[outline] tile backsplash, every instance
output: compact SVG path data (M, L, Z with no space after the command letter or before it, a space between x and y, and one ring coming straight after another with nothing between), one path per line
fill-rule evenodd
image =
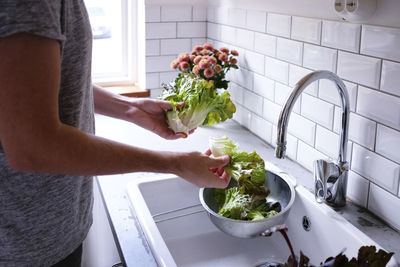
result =
M351 168L348 185L348 197L356 203L370 210L400 231L400 217L396 211L400 205L400 28L376 26L269 13L265 11L223 7L173 6L150 6L146 6L146 67L147 85L153 97L160 95L160 83L172 81L178 73L171 70L170 63L180 52L190 52L193 46L208 41L218 47L225 46L239 51L239 70L231 71L228 77L231 81L229 90L237 108L234 119L267 142L275 146L277 120L281 109L289 93L300 78L315 70L329 70L340 76L344 81L349 93L351 110L350 118L348 156ZM312 171L314 159L324 158L336 160L338 153L339 134L341 125L341 108L337 91L331 81L321 80L310 85L300 97L290 117L287 150L288 157Z

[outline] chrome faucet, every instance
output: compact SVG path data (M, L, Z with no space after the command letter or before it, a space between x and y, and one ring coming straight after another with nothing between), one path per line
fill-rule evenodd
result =
M313 82L322 79L328 79L335 83L337 89L340 95L342 110L342 126L340 138L339 153L337 163L321 159L314 161L314 169L315 195L316 201L320 203L325 202L334 207L343 207L346 203L347 180L349 165L346 159L347 155L348 128L350 103L347 90L342 80L335 74L329 71L315 71L305 76L296 84L288 98L280 114L278 122L276 156L278 158L284 158L286 149L286 139L289 117L295 103L297 99L307 86Z

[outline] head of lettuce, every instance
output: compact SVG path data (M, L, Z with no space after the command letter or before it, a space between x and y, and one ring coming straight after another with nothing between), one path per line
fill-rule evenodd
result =
M175 81L167 86L164 84L164 89L160 97L163 100L169 101L172 105L173 109L166 112L166 117L169 127L176 133L183 133L188 135L190 131L201 125L210 125L224 121L232 117L236 110L235 104L231 101L229 92L225 90L221 92L216 89L212 80L206 80L189 73L181 73ZM183 106L178 104L184 102Z

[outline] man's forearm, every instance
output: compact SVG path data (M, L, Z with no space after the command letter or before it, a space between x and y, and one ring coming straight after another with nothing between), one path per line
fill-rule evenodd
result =
M116 118L121 119L126 119L126 112L132 104L134 102L130 98L118 95L108 91L101 87L93 83L93 90L95 109L96 113Z
M72 127L62 124L57 133L45 136L42 140L36 140L30 145L30 148L25 148L15 162L9 162L13 167L22 171L48 173L77 174L86 175L97 175L123 173L139 171L161 172L164 173L168 172L175 173L179 170L179 160L175 160L183 153L163 152L152 151L127 145L92 135L84 133Z

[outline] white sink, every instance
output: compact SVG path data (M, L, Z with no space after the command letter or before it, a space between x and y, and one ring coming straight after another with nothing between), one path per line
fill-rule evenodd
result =
M154 256L159 266L236 266L256 266L266 261L285 262L290 254L288 247L280 233L276 233L269 237L260 237L249 239L243 239L232 237L218 230L209 219L199 200L199 189L193 185L178 177L172 176L170 177L157 177L153 179L146 178L134 180L127 188L130 201L151 248ZM312 194L302 186L296 186L296 200L292 207L286 223L288 227L288 234L297 256L300 250L309 257L312 264L317 265L328 257L338 255L342 250L350 258L356 256L359 248L364 245L374 245L378 248L382 248L375 242L326 205L316 203ZM387 266L398 266L393 257ZM275 173L280 172L273 165L266 168L274 168ZM309 229L302 225L309 225Z

